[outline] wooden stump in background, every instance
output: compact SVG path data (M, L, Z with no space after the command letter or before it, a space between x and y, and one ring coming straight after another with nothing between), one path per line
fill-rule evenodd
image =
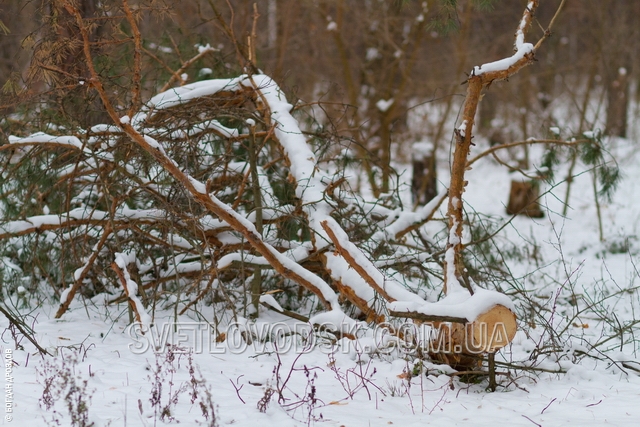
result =
M436 162L435 156L432 145L428 143L417 143L413 145L412 162L413 169L412 180L412 198L414 205L424 205L433 199L437 194L437 185Z
M524 181L512 180L510 194L506 212L511 215L518 215L516 214L526 215L533 218L540 218L544 216L539 204L538 199L540 195L539 183L535 181Z

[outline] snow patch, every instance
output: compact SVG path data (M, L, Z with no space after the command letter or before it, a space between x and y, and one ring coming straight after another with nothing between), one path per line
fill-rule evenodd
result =
M376 102L376 106L378 110L382 112L386 112L393 104L395 99L391 98L387 100L382 99Z

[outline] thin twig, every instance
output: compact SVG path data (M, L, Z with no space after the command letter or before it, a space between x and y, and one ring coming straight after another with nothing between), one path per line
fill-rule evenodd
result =
M523 417L530 421L534 424L539 427L542 427L542 425L535 422L530 418L524 415L521 416Z
M31 334L26 331L24 323L20 320L13 316L10 312L0 305L0 313L4 314L11 324L15 325L18 330L36 347L41 354L45 354L51 356L53 355L38 344L36 340L31 336Z
M543 36L536 44L533 51L537 51L544 41L552 35L551 30L560 14L560 13L564 6L566 2L566 0L562 0L561 4L558 7L549 25L545 31Z

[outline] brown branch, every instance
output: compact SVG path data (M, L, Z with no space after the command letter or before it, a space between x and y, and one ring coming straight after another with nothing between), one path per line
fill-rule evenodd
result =
M107 95L101 80L95 68L91 51L91 46L90 35L85 24L84 24L81 12L68 0L63 0L63 6L70 15L74 16L80 30L83 42L83 51L90 76L88 83L96 89L101 99L108 114L116 124L120 123L119 115L117 113Z
M91 267L97 258L102 248L106 242L112 231L111 225L107 223L104 228L103 233L92 254L83 267L82 273L80 275L74 282L67 294L65 301L62 301L55 315L56 319L60 318L68 309L75 295L82 284L88 273L91 269Z
M190 59L184 62L181 67L177 71L173 71L168 67L167 67L172 74L171 78L167 82L160 90L160 93L167 91L176 80L181 80L181 76L187 68L207 54L214 52L215 51L212 47L211 49L204 49L196 55Z
M537 51L538 49L546 39L550 37L552 33L551 31L558 17L566 2L566 0L562 0L561 4L558 7L549 25L545 31L543 36L536 44L533 51Z
M205 296L211 290L213 282L218 276L216 271L212 269L212 273L206 287L197 295L195 299L194 299L187 304L183 308L178 314L183 315L188 309L194 305Z
M135 303L132 298L133 297L129 294L129 290L126 279L122 270L117 264L116 262L111 263L111 267L117 275L121 283L128 300L129 304L135 315L136 322L141 323L142 321L140 314Z
M455 270L453 279L449 275L446 260L444 271L445 275L444 288L445 295L448 290L448 283L453 280L463 283L462 279L464 266L462 259L463 210L462 195L467 184L464 178L468 153L471 145L472 132L474 119L479 99L483 86L482 78L478 76L472 76L469 81L468 89L463 111L464 135L459 129L456 133L455 149L453 157L447 214L449 221L449 228L457 237L457 242L452 240L450 231L446 250L453 249L454 253L453 263Z
M472 289L465 285L462 254L463 246L462 242L463 226L463 200L462 196L467 183L464 179L465 172L468 165L467 160L472 143L474 122L482 90L495 81L507 79L525 66L534 61L534 51L526 54L506 69L497 70L471 75L468 80L467 94L463 108L462 125L455 131L455 149L453 157L449 190L449 200L447 212L450 233L446 247L446 252L453 251L453 257L445 257L444 273L445 271L444 292L448 292L448 284L457 282L461 286L467 287L471 294ZM531 0L531 6L525 9L516 34L516 38L521 34L523 43L540 0ZM453 268L449 267L449 262L453 262ZM450 278L451 272L455 276Z
M251 74L257 74L258 70L249 59L249 55L242 47L236 37L233 29L234 11L231 3L227 0L227 4L231 14L231 25L228 24L213 2L213 0L208 0L208 2L213 11L218 24L234 46L238 61L242 67L248 67Z
M427 215L418 221L415 222L408 227L403 230L399 231L394 237L395 240L399 240L407 234L419 228L426 223L432 219L435 214L438 210L442 203L447 197L449 193L447 192L442 195L437 204L434 206L432 211Z
M139 133L129 124L123 124L122 126L126 133L139 145L152 155L160 165L172 175L191 194L194 199L223 221L227 223L235 230L241 233L258 252L273 266L276 271L285 277L303 286L318 296L325 305L329 307L329 303L325 298L321 290L299 273L284 266L277 257L275 249L265 243L257 232L248 228L234 211L215 202L210 195L200 192L195 186L190 177L180 170L175 163L168 158L156 147L151 146L147 141L144 136Z
M256 49L257 39L257 24L259 16L257 5L255 2L253 5L253 20L251 33L248 37L248 47L249 61L255 68L257 63Z
M331 228L326 220L321 222L321 225L336 247L336 252L341 255L354 270L379 294L387 301L391 302L396 301L384 290L384 284L379 284L366 270L366 269L357 262L352 254L345 248L341 244L335 233Z
M408 318L421 321L426 323L431 322L447 322L465 324L469 323L468 319L459 317L447 316L428 315L423 313L411 311L406 312L404 311L390 311L389 313L391 316L403 318Z
M359 309L366 317L366 321L368 322L383 323L386 317L378 311L373 305L373 301L368 301L355 293L354 287L344 284L339 275L335 275L333 271L327 267L325 267L331 276L334 284L339 293ZM327 266L327 254L322 254L322 261L324 266Z
M283 315L287 316L305 323L309 323L309 318L292 311L284 309L281 311L274 307L270 305L263 302L259 303L268 309Z
M52 356L52 354L38 344L38 343L25 328L26 326L21 320L13 316L10 312L0 305L0 313L4 314L11 324L15 325L18 330L36 347L41 354L46 355Z
M571 146L578 145L582 143L589 141L586 140L562 141L551 139L538 139L534 140L518 141L496 145L488 149L474 157L466 163L468 167L480 159L501 149L506 149L529 144L549 144L565 146Z

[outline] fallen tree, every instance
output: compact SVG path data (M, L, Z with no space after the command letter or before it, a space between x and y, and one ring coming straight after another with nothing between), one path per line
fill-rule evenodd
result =
M471 282L464 271L463 195L474 120L481 91L495 81L505 79L533 61L538 47L523 41L539 1L529 1L516 33L515 54L507 59L474 67L469 78L462 123L456 130L450 188L414 213L378 200L368 200L348 190L343 170L324 168L294 116L294 109L273 79L259 72L255 64L245 67L246 73L232 78L204 80L165 89L142 103L141 74L142 39L133 9L123 0L122 11L133 35L134 58L132 98L126 111L114 102L95 66L89 24L72 1L60 2L74 19L82 37L83 54L89 75L82 83L97 93L111 122L84 129L51 127L51 131L13 135L0 150L10 154L11 165L3 177L10 182L26 164L37 167L45 178L37 188L57 209L0 223L0 238L24 245L25 239L35 238L34 245L44 245L64 268L48 281L61 301L55 317L62 318L79 292L122 294L114 302L127 300L136 321L151 326L157 301L167 294L177 295L173 303L180 314L205 300L237 315L237 310L257 316L260 303L272 302L270 295L281 288L300 287L298 301L287 308L303 308L314 313L308 321L342 332L351 329L358 319L380 324L394 316L432 325L452 341L455 357L446 356L441 360L459 367L478 364L476 359L468 361L464 355L493 353L511 342L516 330L515 305L506 295ZM448 236L444 249L442 299L434 302L416 292L414 274L423 271L428 247L406 245L408 235L421 240L420 228L431 219L447 198ZM242 55L251 62L256 54Z

